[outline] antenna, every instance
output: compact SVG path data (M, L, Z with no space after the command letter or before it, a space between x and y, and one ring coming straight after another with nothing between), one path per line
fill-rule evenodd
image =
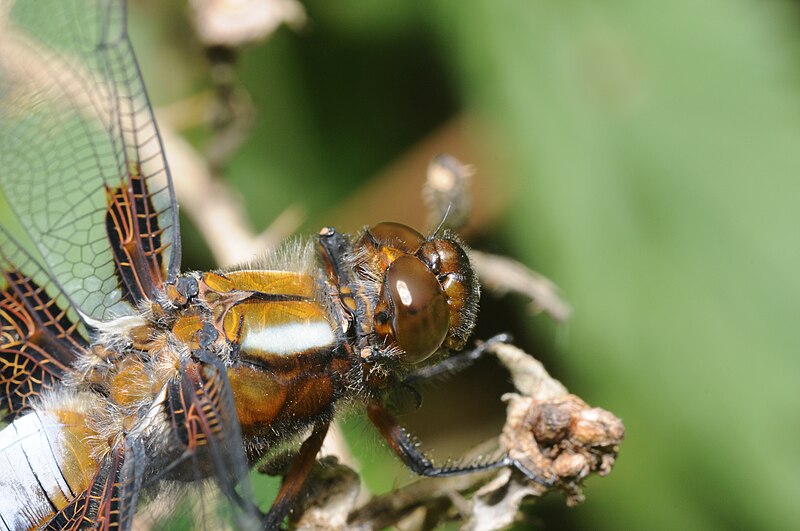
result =
M438 237L440 231L443 227L451 211L453 205L452 202L449 202L447 207L440 222L434 231L432 235L433 239L434 238Z

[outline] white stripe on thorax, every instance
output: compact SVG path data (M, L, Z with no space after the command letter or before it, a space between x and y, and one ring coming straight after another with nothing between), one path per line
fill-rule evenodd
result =
M245 351L249 349L279 355L287 355L306 350L331 346L335 340L335 334L326 320L291 323L274 326L265 326L261 328L247 330L241 344Z
M63 426L54 415L44 412L33 412L20 417L0 432L0 515L3 522L12 529L25 529L37 526L45 518L52 514L52 507L49 500L60 494L70 499L69 488L59 470L59 465L63 457Z

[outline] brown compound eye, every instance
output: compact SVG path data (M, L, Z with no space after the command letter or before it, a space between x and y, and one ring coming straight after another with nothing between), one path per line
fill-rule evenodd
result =
M407 363L418 363L433 354L441 345L448 333L450 320L448 304L441 286L436 277L423 262L414 256L404 255L394 261L387 270L379 307L383 308L375 317L376 332L386 331L404 352L403 361ZM385 324L389 324L388 331Z
M382 222L370 228L369 231L377 244L390 245L404 252L411 253L415 253L426 239L416 230L403 224L392 222Z

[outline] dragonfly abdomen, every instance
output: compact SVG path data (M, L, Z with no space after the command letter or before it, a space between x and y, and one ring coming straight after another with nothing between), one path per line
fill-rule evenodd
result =
M63 408L54 410L34 410L18 418L0 432L0 528L12 530L38 528L71 503L77 496L86 491L92 478L99 469L99 463L93 458L95 454L91 445L98 442L92 435L96 435L86 424L85 406L79 404L83 397L76 397Z

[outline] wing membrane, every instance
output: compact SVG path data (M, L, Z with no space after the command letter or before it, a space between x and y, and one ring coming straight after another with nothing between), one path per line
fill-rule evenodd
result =
M5 411L7 417L14 417L30 405L30 400L56 384L69 370L79 350L86 347L85 333L73 312L69 311L68 301L34 260L0 229L0 410Z
M236 517L241 525L252 524L259 519L258 509L252 502L253 497L248 475L248 467L241 433L224 365L201 350L194 352L200 359L188 363L183 367L180 378L172 382L167 393L167 414L183 450L182 457L170 466L179 466L181 461L189 460L193 463L190 467L200 480L205 469L213 474L222 493L232 502Z
M135 312L135 304L178 273L180 257L179 228L173 190L158 132L125 27L125 7L122 1L54 0L16 3L0 22L0 148L0 184L18 218L36 244L48 268L78 310L91 319L105 320Z

